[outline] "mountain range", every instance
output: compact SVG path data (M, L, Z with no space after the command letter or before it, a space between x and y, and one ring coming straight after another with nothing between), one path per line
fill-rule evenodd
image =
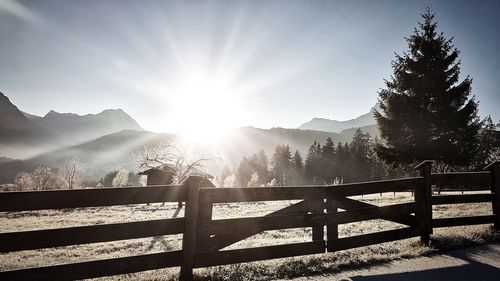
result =
M82 116L71 113L59 113L52 110L42 117L25 113L20 110L2 93L0 93L0 156L20 158L26 158L61 147L74 145L92 140L105 135L118 132L122 130L132 130L143 131L136 121L120 109L109 109L97 114L89 114Z
M377 123L374 117L374 111L376 110L381 111L378 102L369 112L358 117L350 120L342 121L333 120L321 118L313 118L312 120L301 125L298 129L307 130L316 130L332 132L340 132L347 129L364 127L373 126Z
M112 170L124 169L135 171L138 165L132 155L144 146L171 141L179 137L171 134L144 131L137 122L121 109L107 110L97 114L78 115L71 113L60 113L51 111L42 117L20 111L6 96L0 93L0 183L10 183L18 172L31 170L40 165L56 168L65 160L77 156L86 168L86 178L97 179ZM373 135L377 133L376 126L369 122L371 112L352 120L342 121L327 120L322 124L342 124L335 127L318 127L314 119L297 129L274 128L264 129L245 127L235 129L230 133L231 137L207 146L194 145L191 152L224 158L224 164L236 168L243 157L262 149L270 156L277 144L289 144L292 150L298 149L305 159L306 151L314 141L324 142L329 137L335 141L344 143L351 140L357 126Z
M81 116L73 113L59 113L51 110L43 117L36 116L24 113L27 118L40 127L44 128L58 136L63 136L68 143L79 143L97 138L103 135L124 130L136 130L141 131L143 130L134 119L133 119L121 109L108 109L96 114L89 114Z

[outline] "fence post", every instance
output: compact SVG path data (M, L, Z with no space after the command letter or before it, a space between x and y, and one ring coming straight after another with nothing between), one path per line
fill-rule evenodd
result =
M338 225L336 216L338 211L338 205L335 197L332 190L326 189L326 199L327 217L326 221L327 227L327 252L331 252L334 251L334 245L336 240L338 240Z
M324 239L324 220L323 222L316 224L312 227L312 240L315 241L323 241ZM325 205L324 200L322 197L321 199L311 200L311 205L312 205L310 209L313 214L324 213Z
M492 204L493 215L495 215L494 226L496 229L500 229L500 161L496 161L492 163L485 167L485 170L490 170L492 175L492 178L491 191L493 195Z
M420 171L420 176L423 177L423 181L422 185L416 186L415 191L415 199L417 206L416 215L421 233L421 241L424 245L428 245L430 240L430 236L433 232L432 221L432 201L431 174L432 164L435 162L431 160L425 160L414 168Z
M193 278L193 273L194 261L196 252L197 232L199 209L199 197L200 189L208 180L200 176L190 176L181 183L188 189L185 207L185 229L183 235L182 248L183 254L183 258L180 273L180 281L191 281Z

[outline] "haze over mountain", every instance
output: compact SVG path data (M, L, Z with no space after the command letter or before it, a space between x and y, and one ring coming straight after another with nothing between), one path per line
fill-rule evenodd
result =
M143 131L139 124L121 109L113 109L105 110L98 114L89 114L82 116L70 113L60 113L52 111L41 117L22 112L2 93L0 93L0 156L23 158L29 157L45 151L58 148L77 144L92 140L101 136L125 130L132 130Z
M44 153L35 157L24 160L13 160L0 162L0 183L11 182L17 173L31 169L41 165L53 168L58 168L64 160L78 157L85 167L87 179L98 179L111 170L125 169L137 172L138 164L132 155L145 146L179 140L178 136L169 134L130 130L124 130L119 132L103 136L94 140L77 145L62 148ZM303 156L307 155L307 150L314 141L325 142L326 138L331 137L335 143L339 142L346 143L352 138L351 132L339 133L319 131L281 128L263 129L248 127L234 129L228 138L208 145L202 145L195 143L189 143L189 157L199 157L202 153L206 157L221 158L215 163L211 163L209 169L215 176L225 164L236 168L243 157L263 149L270 158L275 147L280 144L288 144L292 150L298 149Z
M27 152L26 149L30 149L36 147L35 151L40 151L49 146L53 139L51 133L28 119L15 105L10 102L9 98L0 92L0 156L17 157Z
M176 136L170 134L160 133L155 133L144 131L128 130L118 132L102 136L96 139L77 145L71 146L48 152L27 160L25 162L35 166L41 165L56 168L65 160L77 157L85 167L86 175L89 179L97 179L110 171L124 169L131 171L136 171L139 166L132 155L145 146L166 142L174 140Z
M331 132L340 132L347 129L351 128L355 128L368 126L375 125L376 121L373 115L375 109L380 110L378 104L371 108L369 112L358 117L350 120L342 121L333 120L322 118L313 118L312 120L301 125L298 129L309 130L317 130Z

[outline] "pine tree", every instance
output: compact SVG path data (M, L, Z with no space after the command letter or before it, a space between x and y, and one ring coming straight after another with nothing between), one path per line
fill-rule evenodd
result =
M372 161L371 173L370 178L373 180L379 180L386 179L388 174L387 172L388 168L384 161L379 158L375 152L374 148L374 144L379 143L378 137L376 135L374 139L371 143L370 153L371 155L369 156Z
M304 166L303 162L302 157L300 154L299 150L296 150L293 157L292 162L292 170L290 184L295 185L300 185L304 183Z
M115 177L118 173L118 171L109 171L100 181L100 183L105 187L110 187L112 186L112 182Z
M308 150L308 151L305 162L305 177L308 182L314 184L320 182L319 175L319 170L321 163L320 164L321 154L321 149L320 144L316 141L313 142L313 143Z
M277 185L282 186L287 185L288 181L287 181L289 176L292 159L289 145L278 145L275 149L274 153L271 160L271 172L274 178L276 179Z
M258 184L264 184L267 182L268 176L268 159L264 151L265 150L260 150L259 152L252 155L249 159L249 163L253 171L257 173L258 177Z
M329 136L326 140L325 144L322 146L321 151L321 157L320 176L322 180L326 183L332 183L335 178L334 169L334 165L335 147L333 141Z
M342 166L342 176L343 180L345 183L352 182L352 179L356 177L354 176L355 172L353 169L352 160L352 154L350 150L349 144L346 142L342 148L341 151L342 157L342 161L340 162Z
M343 180L345 176L345 166L347 158L347 154L341 142L338 142L337 146L335 150L336 151L334 164L336 173L336 177Z
M351 180L358 181L365 181L370 180L371 172L372 159L370 158L371 152L371 139L369 133L364 133L358 128L355 133L349 147L351 156L351 163L353 171L355 171L354 178Z
M252 179L255 173L257 182L253 183L259 185L266 184L269 177L268 163L268 159L263 149L257 153L252 154L248 157L243 157L238 168L236 178L237 181L240 186L247 186Z
M410 163L430 159L437 160L450 165L465 165L469 163L477 151L479 121L477 115L477 104L474 97L470 97L472 79L468 76L459 84L460 64L458 58L459 52L454 46L451 39L446 39L442 33L437 33L437 25L434 20L434 16L428 7L426 13L422 15L424 23L419 23L419 29L415 29L414 34L406 39L410 50L401 56L397 55L392 63L393 75L390 81L386 81L386 89L382 89L379 94L383 114L377 111L375 113L382 139L376 147L377 154L386 161L392 163Z
M249 159L247 157L243 157L237 170L237 173L236 180L239 186L244 187L246 187L251 178L253 171L251 167Z

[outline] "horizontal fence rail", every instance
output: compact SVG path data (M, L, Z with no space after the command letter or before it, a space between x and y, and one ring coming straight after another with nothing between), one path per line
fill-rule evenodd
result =
M0 280L21 280L25 281L32 280L72 280L94 278L105 276L132 273L142 271L158 269L177 266L180 266L182 261L182 251L172 251L172 252L143 255L110 259L92 261L79 263L50 266L2 272L0 272Z
M465 203L472 203L491 202L493 199L493 194L489 193L490 194L465 194L455 195L433 196L432 199L432 204L435 205L456 204Z
M109 224L53 229L6 233L0 233L0 252L4 252L36 249L65 246L83 244L112 241L150 237L184 233L185 218L174 218L172 219L166 219L147 221Z
M172 202L185 201L187 197L187 190L181 186L150 186L148 187L133 187L111 188L87 189L59 190L15 192L4 192L0 193L0 211L27 211L49 209L80 208L85 207L96 207L135 204L166 202Z
M500 227L500 167L498 161L489 166L486 172L442 173L431 174L432 161L425 161L416 168L421 172L419 177L400 179L325 186L214 188L201 177L189 177L181 185L140 187L16 192L0 192L0 212L10 212L73 208L80 208L167 202L186 202L185 217L49 229L0 233L0 252L32 250L64 246L181 234L183 243L181 250L83 262L7 271L0 272L0 280L62 280L91 278L171 267L181 267L180 280L192 280L194 268L332 252L420 236L422 243L428 243L433 228L494 223L496 227ZM216 204L282 200L295 201L290 205L262 216L212 219L213 208ZM311 228L311 241L296 243L236 249L225 249L234 244L262 232L294 228ZM432 205L465 204L472 203L492 203L492 214L466 217L433 218ZM399 228L339 238L339 225L365 221L379 219L399 224ZM412 191L413 201L383 206L379 206L362 201L359 195ZM480 193L434 195L432 189L448 187L484 191Z
M492 179L490 172L461 172L459 173L444 173L432 174L431 181L433 185L441 186L441 185L446 187L451 186L460 186L464 187L468 189L481 190L490 190L490 187Z
M304 186L298 187L269 187L265 188L259 187L235 188L202 188L200 192L200 197L204 198L208 201L214 203L242 202L263 201L293 200L300 199L320 199L324 198L325 187L311 186L310 187Z
M377 207L376 206L372 207L362 208L350 210L345 211L327 215L328 218L333 220L339 224L343 224L361 221L376 219L381 219L390 220L394 219L398 220L397 218L403 216L415 213L416 209L416 205L415 201L410 203L404 203L391 205L387 206ZM416 219L410 222L409 225L416 225ZM398 223L401 223L401 220L399 220ZM402 224L408 224L407 222ZM414 216L411 217L415 218Z
M243 249L219 251L219 252L204 253L197 255L195 267L203 267L238 263L271 259L305 255L323 253L325 252L325 246L323 241L314 241L312 242L296 243L292 244L272 246L258 247Z
M343 196L347 197L351 196L372 194L386 192L393 192L410 191L416 188L420 184L422 183L423 178L406 178L408 179L389 180L369 182L356 183L348 184L344 184L336 186L329 188L328 192L339 196Z
M405 228L392 230L388 230L380 232L366 234L337 239L334 244L328 244L328 251L336 251L343 250L365 246L387 242L399 240L418 236L420 234L420 230L415 227L407 227Z
M437 228L444 227L458 226L469 225L486 224L493 223L494 221L495 216L493 215L478 215L480 216L461 217L445 218L441 218L433 219L433 227Z
M233 234L239 230L237 229L255 229L261 231L285 229L289 228L310 227L317 223L322 223L324 219L324 214L304 214L302 215L281 215L261 217L238 218L214 220L208 223L200 224L200 234L204 234L208 235L212 234L221 235L228 235Z

